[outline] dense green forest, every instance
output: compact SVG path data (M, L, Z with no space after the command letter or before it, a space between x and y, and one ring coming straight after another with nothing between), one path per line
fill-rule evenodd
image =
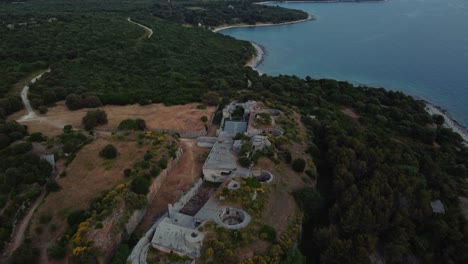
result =
M302 11L284 8L253 4L253 1L188 1L184 1L173 1L167 2L163 1L154 5L151 10L155 16L168 20L184 24L211 26L218 26L224 24L233 24L244 23L248 24L263 23L280 23L308 18L308 14Z
M158 10L152 1L120 1L110 0L97 2L90 0L77 2L62 0L38 0L22 4L1 4L0 13L0 34L2 38L0 45L0 97L9 99L0 101L0 116L5 116L20 109L19 99L11 91L13 85L33 72L50 68L51 72L45 75L41 81L31 87L32 107L48 106L72 93L84 96L95 95L105 104L119 104L161 102L168 104L180 104L199 100L204 93L211 90L222 91L229 88L239 89L246 85L246 80L243 76L242 67L255 51L249 43L211 32L203 28L186 28L174 23L160 20L146 12L141 12L143 8ZM261 22L284 22L306 17L306 13L274 7L266 7L246 2L236 12L227 14L220 23L242 14ZM125 20L130 17L154 30L153 38L145 39L143 29ZM211 7L218 11L217 6L241 5L233 2L217 2ZM185 4L173 3L175 7ZM256 10L253 15L250 10Z
M441 117L428 115L424 109L424 102L415 100L400 92L364 87L354 87L349 83L330 80L317 80L283 76L278 77L258 76L253 72L248 75L254 83L252 93L244 95L245 99L255 97L259 100L277 100L279 105L283 104L297 106L309 131L309 152L318 170L317 189L307 188L296 192L296 198L306 215L305 229L303 233L302 252L308 256L308 263L367 263L371 254L383 256L388 263L411 262L415 257L425 263L466 263L468 259L468 224L461 211L458 196L466 196L466 182L468 162L468 149L459 135L442 126ZM441 199L445 209L445 214L434 213L429 202ZM356 114L354 118L344 114L343 109L351 110Z

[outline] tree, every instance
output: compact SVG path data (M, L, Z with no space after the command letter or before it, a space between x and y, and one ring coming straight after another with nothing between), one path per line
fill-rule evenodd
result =
M218 93L211 91L206 93L201 97L203 98L202 101L205 105L210 105L214 106L218 105L220 101L220 97Z
M443 125L445 121L444 117L441 115L436 114L432 115L433 122L439 126Z
M100 99L96 96L91 95L86 97L81 101L81 106L84 107L93 108L97 107L102 106L102 103Z
M22 244L19 248L15 250L9 259L8 263L13 264L36 263L38 259L39 255L39 250L36 248L32 247L32 245L25 243L26 244Z
M72 125L65 125L63 129L63 133L67 134L68 133L72 132L73 128Z
M53 259L61 259L65 257L67 246L66 240L62 239L59 240L49 245L47 249L47 256Z
M282 263L285 264L304 264L306 260L299 250L300 249L295 248L288 252L286 256L286 260Z
M72 93L72 94L67 95L65 103L67 107L71 110L76 110L82 108L81 96Z
M87 131L91 130L96 126L106 124L108 121L106 112L102 110L96 110L94 111L88 111L86 115L82 118L82 123Z
M146 178L142 176L137 176L131 183L131 190L137 194L147 194L150 185L150 181Z
M118 153L116 147L111 144L107 144L100 152L99 155L104 158L108 159L112 159L116 158L116 157Z
M137 129L142 131L146 129L147 125L146 127L146 123L144 119L138 118L135 121L136 127Z
M296 160L295 158L292 164L292 167L294 171L299 172L303 172L305 168L306 163L304 159L300 158L297 158Z
M208 120L209 119L205 116L203 116L199 119L203 122L206 123Z

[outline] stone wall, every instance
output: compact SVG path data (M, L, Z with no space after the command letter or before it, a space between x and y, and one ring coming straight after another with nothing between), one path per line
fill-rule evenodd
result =
M176 153L176 158L170 160L166 169L162 170L158 176L152 180L152 184L150 185L149 192L147 196L148 203L150 204L154 198L161 187L161 186L166 179L168 175L176 165L178 163L179 159L183 152L182 146L180 147ZM122 237L128 236L133 233L133 232L140 222L144 216L148 208L143 208L145 209L138 210L133 213L129 220L125 225L125 231Z
M181 210L187 203L197 192L203 183L203 179L199 179L191 189L182 197L177 202L172 205L172 210L176 211L177 212Z
M146 207L139 210L134 211L125 225L122 231L112 236L112 241L111 245L107 245L106 253L100 258L99 263L108 263L113 255L119 244L124 240L129 238L136 228L146 213L147 209ZM166 169L162 170L158 176L152 180L147 197L148 203L151 203L154 198L171 171L176 166L183 151L181 146L176 153L176 157L170 160Z

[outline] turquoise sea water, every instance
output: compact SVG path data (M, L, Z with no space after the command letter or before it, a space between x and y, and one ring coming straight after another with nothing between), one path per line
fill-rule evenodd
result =
M223 30L223 34L258 43L266 49L266 55L262 64L257 67L260 72L272 75L289 74L304 77L308 75L314 78L330 78L402 91L440 106L448 110L448 114L467 127L468 123L468 0L389 0L384 2L300 3L274 3L268 4L303 10L315 16L317 20L308 22L281 26L246 28L235 28Z

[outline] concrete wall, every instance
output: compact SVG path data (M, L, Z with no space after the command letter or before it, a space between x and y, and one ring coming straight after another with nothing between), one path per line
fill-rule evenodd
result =
M203 179L199 179L191 189L182 197L177 202L172 205L173 210L177 212L181 210L187 203L197 192L203 183Z
M224 176L220 174L223 172L222 170L210 169L203 168L203 172L204 178L206 181L213 182L223 182L229 177L233 175L234 173Z
M164 132L177 133L182 138L196 138L201 136L205 136L207 133L207 132L204 127L203 129L195 130L166 130L162 129L152 130L155 131Z
M139 210L134 211L127 222L124 226L123 230L119 233L115 234L113 238L112 245L108 245L111 249L111 251L108 247L105 251L107 253L102 257L103 263L108 263L113 254L120 243L124 240L128 238L134 231L146 213L147 207ZM149 192L147 196L148 203L151 203L157 193L168 176L168 175L176 165L178 163L179 159L183 152L183 149L180 147L176 153L176 157L168 162L167 168L161 171L158 177L154 178L149 188Z
M151 203L154 198L161 187L161 186L166 179L168 175L176 165L178 163L179 159L183 152L183 149L180 147L176 153L176 158L170 160L166 169L162 170L156 178L152 180L152 184L150 185L149 192L147 196L148 203ZM129 220L125 225L125 232L124 236L128 236L133 232L140 222L144 216L146 212L147 208L143 208L145 209L138 210L133 213Z

